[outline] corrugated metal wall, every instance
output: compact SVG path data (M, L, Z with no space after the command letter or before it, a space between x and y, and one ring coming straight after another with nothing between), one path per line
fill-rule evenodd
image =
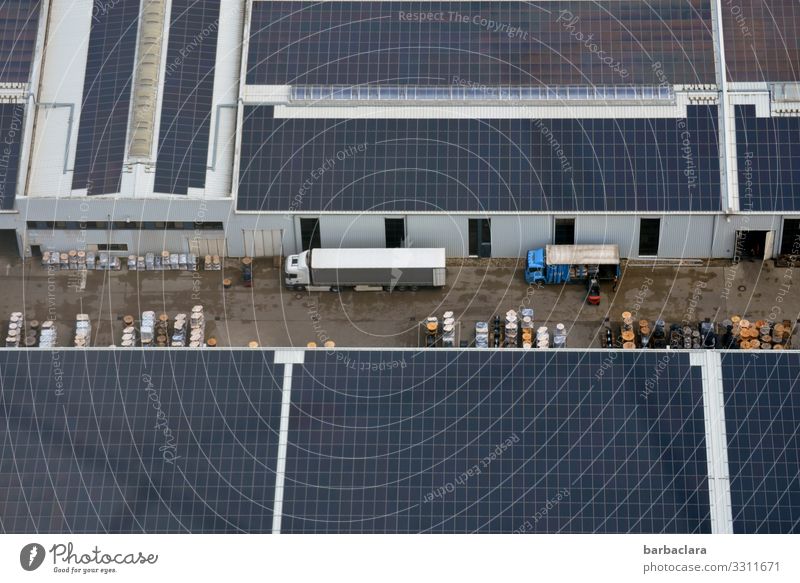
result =
M492 245L492 257L523 257L529 249L539 248L553 241L553 235L552 230L553 218L549 216L491 216Z
M619 246L620 256L625 258L636 256L638 239L638 218L634 216L602 215L594 216L580 215L576 217L575 238L576 244L615 244Z
M662 216L659 250L659 257L666 258L709 258L711 251L715 217L710 215L681 216L671 215Z
M385 247L385 224L383 216L369 215L324 215L320 217L320 234L322 247L333 248L380 248Z
M438 215L434 216L414 215L408 215L406 223L407 240L406 245L410 247L444 247L448 257L463 257L468 255L468 217L457 215Z

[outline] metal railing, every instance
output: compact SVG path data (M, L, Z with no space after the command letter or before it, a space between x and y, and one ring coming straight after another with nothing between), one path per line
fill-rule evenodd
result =
M671 87L661 86L579 86L535 87L441 86L385 86L373 85L351 86L315 86L300 85L291 87L290 99L294 101L377 101L381 100L400 101L601 101L674 101L674 93Z

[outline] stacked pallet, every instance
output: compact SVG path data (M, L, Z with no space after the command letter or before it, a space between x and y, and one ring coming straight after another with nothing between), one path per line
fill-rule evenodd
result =
M78 314L76 318L76 323L74 341L74 346L80 348L90 347L91 337L91 323L88 314Z
M205 319L203 307L202 305L195 305L192 309L190 320L190 328L189 345L191 348L202 347L205 343ZM214 341L214 345L216 345L216 341Z
M6 343L6 348L15 348L19 347L24 331L24 318L22 312L14 312L10 314Z

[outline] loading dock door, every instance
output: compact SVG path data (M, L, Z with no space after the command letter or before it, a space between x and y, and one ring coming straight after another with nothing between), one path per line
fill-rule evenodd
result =
M783 226L783 232L780 253L783 255L796 255L800 254L800 219L784 219Z
M774 238L775 231L757 230L742 230L736 232L736 244L734 260L743 258L753 260L764 260L769 259L773 256Z
M282 255L281 234L281 230L243 230L245 254L251 257L274 257Z

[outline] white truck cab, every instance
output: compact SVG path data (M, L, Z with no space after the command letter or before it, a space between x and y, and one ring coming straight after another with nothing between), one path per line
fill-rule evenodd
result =
M309 250L302 253L288 256L285 263L285 285L289 288L299 289L304 287L310 285L310 276L308 262Z

